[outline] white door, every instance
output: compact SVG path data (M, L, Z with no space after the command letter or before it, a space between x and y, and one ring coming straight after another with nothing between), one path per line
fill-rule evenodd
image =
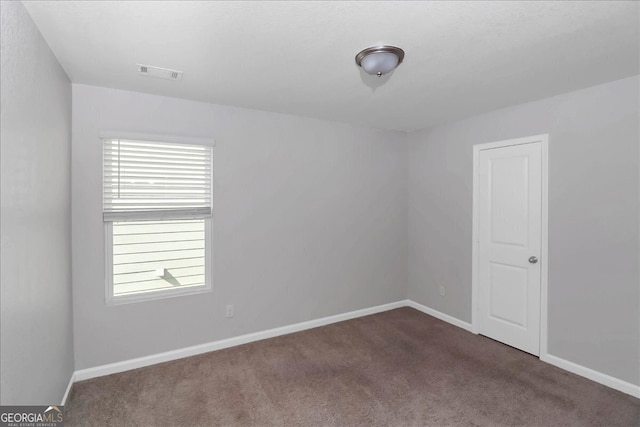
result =
M477 229L478 245L477 288L478 331L482 334L532 354L539 355L540 343L541 263L547 261L541 259L542 149L541 141L479 150L477 166L478 170Z

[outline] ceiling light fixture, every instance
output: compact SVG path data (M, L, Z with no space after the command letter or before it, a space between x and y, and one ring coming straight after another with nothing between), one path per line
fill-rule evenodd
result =
M356 63L367 73L372 75L376 75L379 77L392 71L399 65L402 63L405 53L401 48L395 46L385 45L370 47L363 50L358 53L355 58Z

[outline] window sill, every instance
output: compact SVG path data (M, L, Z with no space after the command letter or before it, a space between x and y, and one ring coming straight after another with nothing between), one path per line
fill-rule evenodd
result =
M175 289L156 291L143 292L116 296L107 297L106 304L108 306L150 301L161 299L172 298L189 295L202 294L207 293L212 291L211 286L196 286L179 289Z

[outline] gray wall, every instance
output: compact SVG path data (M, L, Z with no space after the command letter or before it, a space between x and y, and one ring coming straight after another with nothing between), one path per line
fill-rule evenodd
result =
M71 111L71 83L20 2L3 2L0 7L1 56L1 144L0 281L1 318L0 367L1 375L0 404L59 404L73 371L72 309L71 304L70 185Z
M407 203L406 147L404 134L360 128L336 123L82 85L73 85L72 215L73 219L73 272L76 370L133 358L406 299ZM105 307L104 260L104 234L101 210L101 144L98 138L101 129L160 134L213 137L216 141L214 153L214 276L212 293ZM235 304L235 316L229 320L224 317L225 304Z
M551 354L634 384L640 384L640 362L639 187L639 80L637 76L578 91L500 110L409 134L408 222L409 238L409 298L467 322L471 322L472 147L476 144L545 133L549 133L549 348ZM438 284L446 285L446 297L438 296Z

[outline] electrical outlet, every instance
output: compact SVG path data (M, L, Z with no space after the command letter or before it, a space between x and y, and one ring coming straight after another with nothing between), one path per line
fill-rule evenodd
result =
M440 285L439 288L439 292L440 296L444 297L445 295L445 287L442 285Z
M234 306L232 305L227 305L226 308L226 317L229 318L233 317L234 315Z

